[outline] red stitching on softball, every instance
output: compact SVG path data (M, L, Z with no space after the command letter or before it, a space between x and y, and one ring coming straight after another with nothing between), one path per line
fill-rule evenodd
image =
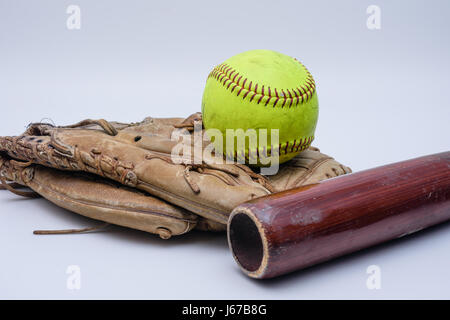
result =
M302 145L302 140L304 139L300 139L299 142L299 143L296 149L296 153L298 151L300 146Z
M293 58L296 61L305 69L307 76L304 83L295 88L287 89L283 89L273 88L275 94L274 96L272 90L269 86L266 94L265 86L261 85L260 93L258 90L258 83L253 84L251 80L247 89L245 86L248 81L248 79L239 74L237 71L227 64L224 63L217 66L212 70L208 77L213 77L225 86L227 90L230 89L231 84L234 84L230 91L233 92L236 87L240 87L237 94L239 96L243 88L249 91L242 97L244 99L249 96L250 102L254 100L257 95L262 95L254 101L258 104L260 104L266 96L265 107L274 99L274 108L282 98L283 102L281 105L282 109L286 104L286 102L289 98L289 108L300 103L303 103L312 98L316 88L314 79L308 70L297 59ZM282 90L280 95L277 90ZM244 82L241 84L241 79ZM226 84L228 80L230 83ZM251 95L248 95L251 91Z
M260 95L262 96L258 99L257 104L259 104L263 98L264 96L265 95ZM256 93L255 94L256 96Z
M273 106L275 108L276 105L279 99L280 98L276 98L276 100Z
M289 98L292 99L292 97L291 93L289 89L287 89L288 95L289 93Z

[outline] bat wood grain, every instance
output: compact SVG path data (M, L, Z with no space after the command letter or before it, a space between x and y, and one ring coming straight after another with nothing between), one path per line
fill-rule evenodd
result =
M450 151L387 165L327 180L317 184L302 187L260 198L238 206L231 215L228 226L228 241L233 254L238 264L247 275L256 278L270 278L297 270L377 244L415 232L450 219Z

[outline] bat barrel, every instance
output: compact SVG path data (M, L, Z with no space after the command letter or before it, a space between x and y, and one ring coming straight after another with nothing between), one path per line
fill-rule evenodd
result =
M294 271L386 241L404 236L450 219L450 152L444 152L379 167L335 178L318 183L262 197L243 204L233 210L228 223L228 242L236 262L247 275L254 278L270 278Z

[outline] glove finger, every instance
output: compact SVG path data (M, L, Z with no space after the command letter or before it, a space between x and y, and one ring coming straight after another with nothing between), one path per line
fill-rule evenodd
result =
M8 161L4 161L0 171L7 179L27 186L45 198L61 207L87 217L122 226L157 234L164 238L169 238L173 235L179 235L187 232L195 227L198 219L196 215L140 191L125 187L113 181L90 174L78 172L74 173L62 171L37 165L31 165L27 167L15 167Z
M301 152L291 160L280 165L280 170L276 175L268 177L277 192L301 186L303 185L316 183L320 181L350 173L352 172L350 168L341 164L329 156L320 152L318 148L312 147Z

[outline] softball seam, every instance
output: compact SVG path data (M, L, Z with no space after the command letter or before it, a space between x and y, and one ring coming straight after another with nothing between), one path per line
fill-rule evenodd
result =
M314 139L314 136L311 136L304 139L296 139L292 142L287 141L287 142L282 144L280 143L278 147L278 154L281 155L287 155L287 154L300 152L310 147L311 144ZM242 159L249 160L250 158L255 159L260 157L260 154L267 156L267 151L265 145L261 151L259 148L252 150L248 150L248 153L241 150L239 155L236 149L233 154L227 154L227 158L232 158L237 159L238 157ZM274 148L271 146L270 151ZM298 140L298 145L297 143Z
M300 85L296 88L286 89L280 89L262 85L255 83L242 75L229 65L225 63L220 64L213 69L208 76L208 79L212 77L218 81L228 90L229 90L233 93L235 90L238 97L242 94L243 99L248 98L250 103L254 100L258 104L262 103L266 106L273 103L273 108L280 104L282 109L287 105L290 109L293 105L297 106L310 100L315 92L316 87L313 77L303 64L294 58L305 70L307 74L307 77L304 84Z

